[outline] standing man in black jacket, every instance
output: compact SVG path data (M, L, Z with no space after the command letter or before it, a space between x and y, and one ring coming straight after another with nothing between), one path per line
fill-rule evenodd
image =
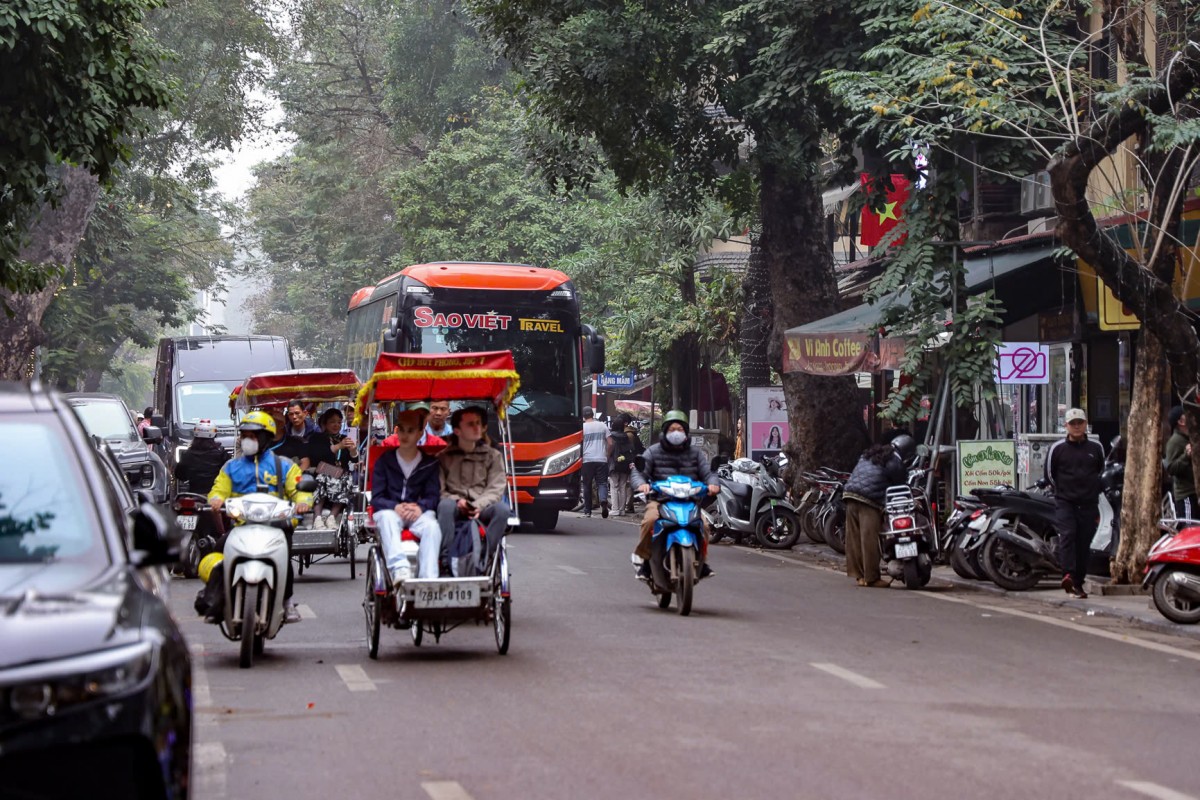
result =
M1057 442L1050 448L1045 461L1045 477L1054 489L1056 510L1055 527L1058 533L1060 565L1064 573L1061 584L1064 591L1078 598L1088 597L1083 588L1091 542L1096 532L1099 513L1098 504L1102 488L1100 476L1104 466L1105 456L1101 445L1087 438L1087 415L1081 408L1068 409L1065 417L1067 432L1066 438Z

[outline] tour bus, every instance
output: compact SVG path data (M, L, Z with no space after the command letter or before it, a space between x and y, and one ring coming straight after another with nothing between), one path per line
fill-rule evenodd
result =
M554 529L560 511L572 508L579 502L582 392L587 376L604 370L604 342L590 326L580 324L578 299L568 276L558 270L513 264L458 262L441 262L409 266L374 286L361 288L350 297L347 322L347 365L366 382L380 352L441 353L511 350L520 379L520 390L509 409L520 516L541 530ZM489 421L494 439L496 422Z
M218 441L232 454L236 432L230 416L229 394L250 375L260 372L292 369L294 365L290 344L286 338L261 335L202 335L163 338L159 340L154 381L154 404L161 419L169 450L164 459L172 471L180 453L190 445L194 424L201 419L208 419L218 425Z

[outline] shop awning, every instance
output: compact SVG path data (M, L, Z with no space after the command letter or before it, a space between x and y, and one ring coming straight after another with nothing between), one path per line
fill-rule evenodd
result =
M863 304L812 322L785 331L784 371L824 375L844 375L877 369L879 365L878 327L884 310L892 306L908 304L910 296L907 289L884 297L874 304ZM1011 277L1053 256L1054 247L1043 246L1029 249L977 256L967 259L964 264L966 291L969 295L997 288L1001 279Z

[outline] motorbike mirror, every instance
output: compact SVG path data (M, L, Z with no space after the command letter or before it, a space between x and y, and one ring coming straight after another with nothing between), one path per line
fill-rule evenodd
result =
M297 485L297 490L303 492L310 493L316 490L318 484L315 478L308 474L303 474Z

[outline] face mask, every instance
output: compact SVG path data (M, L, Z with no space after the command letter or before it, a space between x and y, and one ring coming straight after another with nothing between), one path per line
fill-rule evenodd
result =
M675 446L682 445L687 439L687 435L684 431L674 430L666 434L665 439L671 444Z
M247 438L241 440L241 447L243 455L252 456L257 455L259 448L259 441L255 438Z

